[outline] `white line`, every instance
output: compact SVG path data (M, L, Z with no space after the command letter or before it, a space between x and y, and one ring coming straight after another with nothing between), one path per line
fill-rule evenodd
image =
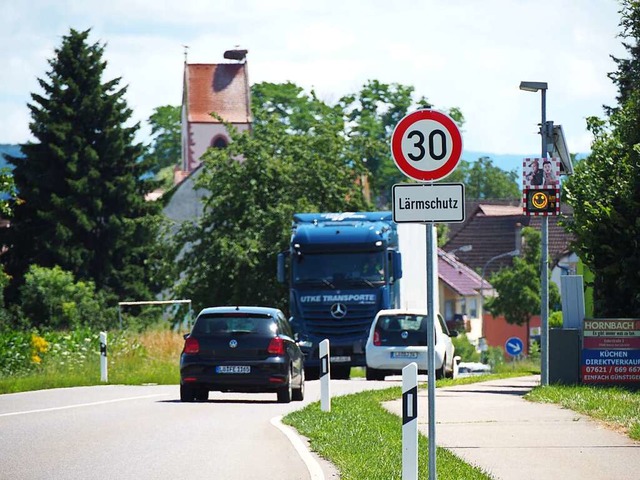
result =
M102 401L89 403L79 404L57 407L48 408L24 411L5 413L0 414L0 417L12 416L55 411L62 410L85 407L120 402L140 399L157 397L169 395L168 393L166 394L154 394L142 396L122 398Z
M309 472L311 480L325 480L324 472L322 470L320 466L306 446L299 437L292 429L281 422L282 416L271 418L271 424L275 426L283 432L287 436L305 464Z

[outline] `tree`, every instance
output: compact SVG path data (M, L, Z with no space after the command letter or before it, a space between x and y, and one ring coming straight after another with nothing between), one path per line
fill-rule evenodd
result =
M522 194L517 182L518 175L515 170L507 172L494 165L492 159L488 157L481 157L475 162L471 163L462 159L454 171L447 177L447 181L454 182L460 182L465 184L465 197L469 199L511 199L516 200L521 198Z
M411 109L428 108L432 106L424 96L414 100L414 87L395 83L385 84L375 80L369 80L357 94L347 95L340 99L339 103L346 121L346 134L350 140L348 144L353 156L363 160L369 172L369 178L374 201L378 208L390 208L392 186L396 183L408 182L406 176L396 167L390 152L390 144L391 136L396 125ZM460 110L454 107L447 112L461 127L464 123L464 118Z
M101 82L107 64L103 60L104 46L98 43L88 44L89 30L81 32L71 29L55 52L46 79L38 79L44 94L32 94L30 129L37 142L22 145L23 158L11 157L19 200L15 202L12 227L2 234L9 251L3 257L8 272L13 278L12 287L15 296L30 265L52 268L58 266L82 281L93 281L96 287L124 299L149 298L153 271L147 263L159 226L159 205L144 200L155 184L143 178L150 166L140 159L144 149L141 144L133 143L139 125L126 126L132 114L124 99L126 88L118 88L120 78Z
M148 122L151 127L152 140L148 151L144 156L145 162L150 166L151 172L156 175L156 180L166 188L170 188L173 184L173 171L176 165L180 163L181 157L181 106L176 106L167 105L154 108L153 114L149 117Z
M311 95L306 95L291 84L284 84L281 88L272 84L263 84L254 88L253 112L255 119L253 131L240 134L228 126L233 140L226 149L209 149L203 157L203 170L197 181L199 187L210 193L205 200L203 216L195 223L186 223L176 237L176 247L189 246L177 262L182 278L177 290L179 295L188 294L195 305L232 304L263 304L280 305L285 310L288 303L287 290L275 281L276 254L287 248L293 213L297 211L343 211L368 209L358 181L366 171L360 159L353 157L347 147L340 110L330 107Z
M587 127L594 137L591 155L576 165L574 174L564 185L563 194L574 211L572 220L566 222L567 229L575 235L574 249L594 274L594 309L596 315L606 317L640 317L640 245L638 241L640 234L640 154L638 147L640 140L640 49L637 42L640 37L640 4L636 1L622 0L621 21L623 44L631 57L626 59L614 58L619 70L608 75L618 87L617 106L605 108L608 118L604 120L594 117L588 118Z
M504 315L507 323L518 325L526 324L528 333L530 318L534 315L539 313L541 309L541 283L540 279L541 271L541 233L529 227L525 227L522 231L523 244L520 257L513 257L513 265L507 268L503 268L490 277L490 282L497 292L497 296L486 300L485 307L493 316ZM549 282L549 301L551 306L560 304L560 296L556 283Z

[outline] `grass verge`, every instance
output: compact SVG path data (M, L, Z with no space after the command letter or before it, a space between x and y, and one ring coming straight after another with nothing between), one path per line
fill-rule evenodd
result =
M590 386L586 385L572 386L549 385L535 388L525 396L526 399L537 402L558 404L565 408L584 414L603 422L610 428L623 433L633 439L640 440L640 392L627 390L617 387Z
M293 412L284 417L283 422L295 428L303 435L310 439L310 447L323 457L329 459L339 470L341 480L389 480L402 478L402 427L397 416L385 410L380 403L399 398L402 392L400 387L394 387L389 389L364 392L332 398L331 412L320 411L320 404L316 402L301 410ZM447 450L442 448L436 448L436 455L438 470L438 478L442 480L485 479L492 478L480 469L470 466ZM420 434L419 439L419 478L428 478L428 439Z
M380 480L400 479L402 475L402 429L397 417L383 408L380 403L401 397L401 387L394 387L384 390L368 391L332 399L331 412L321 412L319 401L284 417L283 422L297 429L299 433L308 438L312 449L338 467L343 480L356 479ZM586 386L554 386L537 387L525 397L530 401L554 403L606 422L609 427L625 433L634 439L639 439L640 421L640 392L633 392L618 388L606 388ZM436 451L438 478L443 480L478 479L493 478L485 472L470 466L449 451L438 447ZM495 374L460 378L453 380L444 379L437 382L437 387L466 384L539 373L539 367L534 363L525 363L518 365L505 365ZM428 439L420 433L419 438L419 479L428 478Z

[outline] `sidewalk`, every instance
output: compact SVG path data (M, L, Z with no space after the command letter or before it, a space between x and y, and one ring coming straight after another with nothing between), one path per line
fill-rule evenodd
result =
M571 480L640 480L640 443L604 427L588 417L552 404L541 404L525 400L521 397L540 383L539 376L529 376L444 388L436 388L436 446L448 449L468 463L478 466L498 480L556 479ZM421 434L428 436L428 401L426 389L420 388L418 403L418 427ZM385 409L402 416L401 400L384 403Z

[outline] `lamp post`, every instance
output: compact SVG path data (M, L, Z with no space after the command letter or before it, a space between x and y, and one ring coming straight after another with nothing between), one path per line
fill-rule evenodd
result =
M493 261L504 257L511 256L511 257L519 255L520 253L519 249L515 249L515 250L501 254L495 256L489 259L484 265L482 270L481 279L480 292L481 300L480 317L482 321L482 337L485 337L484 330L484 282L486 269Z
M548 319L549 313L548 260L548 216L544 215L542 219L541 234L542 238L541 253L541 385L544 386L548 385ZM519 88L524 91L534 92L541 91L541 122L540 126L541 142L541 154L542 158L546 158L548 150L546 112L546 92L549 85L545 82L533 82L521 81Z
M454 249L445 253L448 255L452 255L455 256L455 253L459 251L464 252L468 252L472 250L473 249L473 245L469 244L470 245L464 245L460 247Z

